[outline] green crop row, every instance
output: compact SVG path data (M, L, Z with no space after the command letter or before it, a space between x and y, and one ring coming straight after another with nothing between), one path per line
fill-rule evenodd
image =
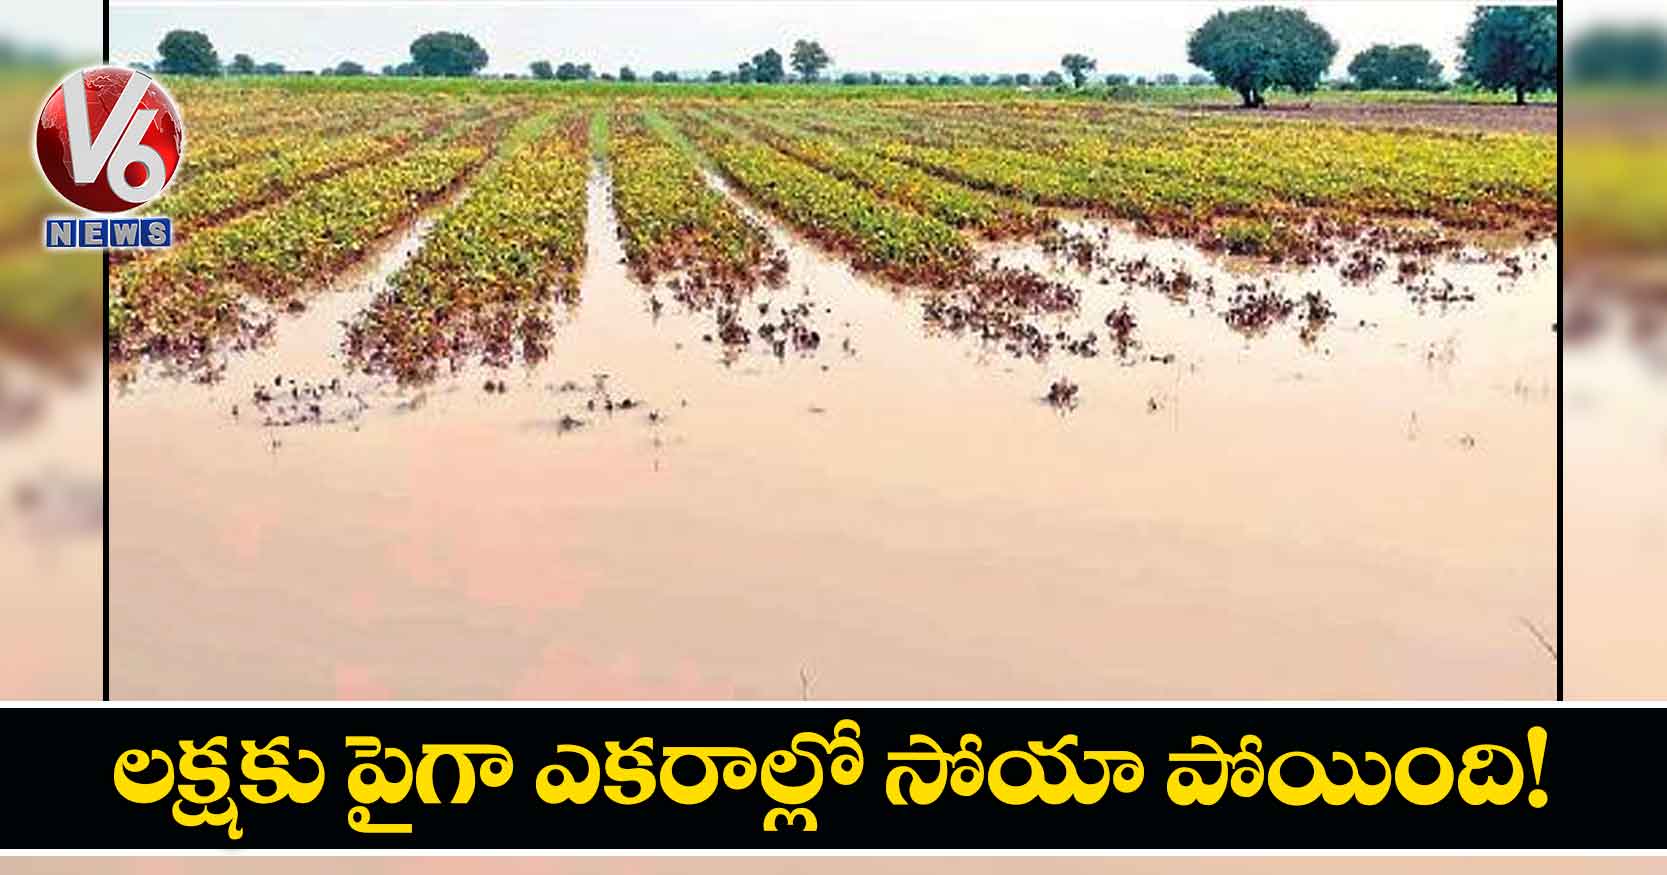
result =
M767 235L707 182L693 156L670 140L663 119L657 116L644 117L634 112L614 113L609 126L608 157L611 165L613 206L619 220L622 245L633 271L646 282L665 272L686 271L707 278L752 284L772 253Z
M857 267L901 281L940 285L953 281L972 261L972 249L953 227L937 219L899 207L854 184L819 171L710 118L687 113L688 129L702 149L714 159L725 175L753 199L803 233L850 256Z
M357 134L336 138L314 138L263 160L239 164L219 172L197 175L148 206L145 212L172 217L178 241L222 218L260 205L290 193L309 182L350 167L383 158L404 149L419 129L413 124L404 121L375 134Z
M542 114L520 123L502 143L498 155L460 203L448 210L427 236L417 254L390 279L388 287L349 330L349 348L368 369L417 380L430 375L442 360L456 361L477 351L494 363L509 359L518 340L529 358L541 350L549 325L545 311L552 298L575 300L585 252L585 229L590 161L587 143L589 112L570 111L558 118Z
M1046 217L1034 207L1014 199L950 182L912 165L841 143L831 138L810 135L783 124L741 114L730 115L774 147L818 169L858 185L882 197L957 228L975 230L991 238L1035 232L1046 224Z
M235 324L240 291L278 302L361 256L370 243L394 230L424 205L443 193L486 156L483 145L449 140L427 145L395 160L370 164L313 185L292 197L195 234L190 241L165 255L128 262L113 272L110 320L112 356L121 357L144 351L162 354L197 353Z

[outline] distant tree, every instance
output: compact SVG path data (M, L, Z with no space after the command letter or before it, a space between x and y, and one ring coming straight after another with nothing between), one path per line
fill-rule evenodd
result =
M1040 84L1050 87L1056 87L1064 84L1064 77L1057 71L1049 71L1041 77Z
M157 71L164 74L212 76L221 74L221 65L217 53L206 35L197 31L173 30L166 34L158 47L160 61L157 66Z
M937 84L941 86L958 86L964 84L962 79L958 76L950 74L941 74L937 80Z
M912 73L904 75L904 84L908 86L915 86L922 83L922 78Z
M869 85L884 85L886 80L882 74L878 72L869 73Z
M1098 61L1080 53L1068 53L1061 58L1060 65L1071 77L1075 88L1081 88L1085 86L1088 72L1095 69Z
M587 81L595 76L590 64L581 64L573 62L563 62L555 69L555 78L560 81Z
M1031 75L1027 73L1021 73L1014 76L1014 81L1016 85L1023 87L1027 87L1031 85L1033 80Z
M1194 87L1202 87L1212 84L1213 80L1209 75L1203 74L1191 74L1186 81L1186 85Z
M786 76L781 54L774 49L768 49L754 56L750 61L754 75L754 80L761 83L777 84L785 81Z
M735 81L739 83L751 83L756 81L756 72L751 62L741 62L737 68L735 76Z
M380 70L380 75L387 77L397 76L396 69L393 65L383 65Z
M1286 87L1303 94L1314 90L1335 56L1339 46L1329 33L1300 10L1269 6L1263 6L1227 12L1216 12L1188 40L1188 60L1211 73L1219 84L1238 91L1245 107L1265 106L1265 92L1274 87Z
M680 75L674 71L654 71L650 78L653 83L676 83L680 82Z
M286 69L283 64L272 62L267 62L256 65L255 71L256 75L271 76L285 75Z
M544 80L554 79L554 72L551 63L546 60L539 60L533 62L528 66L533 79Z
M465 34L452 32L432 32L419 37L409 46L412 60L420 74L426 76L447 76L452 77L471 76L486 66L489 56L474 38Z
M619 81L624 82L636 82L638 77L634 70L628 66L623 66L619 69L618 76Z
M422 70L414 61L401 63L395 67L394 74L399 77L416 77L422 75Z
M852 72L848 72L841 75L838 80L841 85L851 86L864 84L868 82L868 77L863 74Z
M1348 73L1358 87L1368 89L1418 90L1434 88L1439 85L1442 69L1441 64L1433 59L1428 50L1419 45L1407 44L1393 47L1378 43L1357 54L1348 67Z
M967 79L972 86L988 86L991 82L991 76L984 74L974 74Z
M1137 76L1134 81L1134 84L1141 87L1146 87L1151 84L1149 79L1144 76Z
M729 74L720 70L711 70L707 76L707 82L712 83L723 83L727 81Z
M228 75L251 75L255 73L256 66L251 56L243 53L235 54L230 63L226 66L225 71Z
M1012 87L1016 82L1014 74L998 74L993 81L994 85L1000 87Z
M1107 86L1127 86L1130 82L1130 77L1126 74L1117 74L1113 73L1106 76L1104 81Z
M817 41L800 39L795 44L791 52L791 65L804 81L815 81L822 70L833 61Z
M1615 84L1640 85L1667 82L1667 31L1655 26L1628 26L1600 25L1591 28L1573 40L1568 51L1571 79L1584 84Z
M1181 85L1181 80L1179 74L1169 73L1165 73L1156 77L1155 84L1164 87L1174 87Z
M337 65L333 70L333 75L342 76L362 76L366 74L366 69L360 63L349 60L344 60Z
M608 82L618 81L616 74L608 72L603 72L596 77L601 81Z
M1529 92L1558 86L1558 7L1481 6L1476 8L1466 31L1460 42L1463 70L1479 87L1489 90L1514 90L1517 104L1523 105Z

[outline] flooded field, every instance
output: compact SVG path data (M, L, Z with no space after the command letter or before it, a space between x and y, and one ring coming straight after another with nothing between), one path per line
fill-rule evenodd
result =
M786 255L786 277L743 301L748 343L726 343L727 317L629 275L603 170L592 168L577 296L553 311L546 355L503 370L469 362L420 384L367 375L344 356L346 329L420 247L442 205L380 245L358 269L300 293L252 351L222 352L208 378L149 361L132 364L114 388L110 416L112 694L118 698L1361 698L1546 698L1554 692L1557 300L1554 243L1490 253L1471 248L1439 256L1410 278L1394 269L1347 277L1348 264L1294 268L1236 260L1092 219L1067 223L1116 259L1084 266L1034 243L987 243L981 254L1036 269L1081 297L1029 322L1059 341L1041 358L928 317L939 294L880 282L742 201ZM1092 330L1096 354L1065 352Z
M1566 663L1566 683L1571 699L1659 698L1666 684L1660 667L1667 661L1667 640L1660 634L1658 620L1667 606L1659 571L1667 561L1667 408L1660 403L1667 388L1667 335L1662 334L1662 299L1647 307L1600 300L1598 309L1609 330L1569 345L1565 354L1565 612L1573 657Z
M0 696L21 699L89 699L100 695L103 483L101 479L102 397L97 360L78 361L79 376L66 382L65 375L0 356L0 558L0 587L13 606L0 620Z

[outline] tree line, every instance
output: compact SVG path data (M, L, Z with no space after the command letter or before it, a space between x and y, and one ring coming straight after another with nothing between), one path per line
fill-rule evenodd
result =
M1301 94L1317 90L1340 50L1334 38L1302 10L1273 6L1216 12L1190 35L1187 45L1188 62L1207 72L1184 80L1189 86L1213 83L1237 91L1245 107L1263 107L1268 91L1283 88ZM1518 104L1531 92L1559 87L1558 28L1555 7L1479 6L1459 42L1462 57L1457 84L1489 90L1514 91ZM687 78L675 71L657 70L646 77L652 82L758 83L819 82L834 58L815 40L799 39L786 57L772 47L738 62L735 67ZM1348 65L1344 87L1397 90L1446 88L1442 66L1425 46L1379 44L1358 53ZM882 84L1086 88L1099 61L1083 52L1063 54L1057 68L1034 78L1029 73L887 77L879 73L844 72L836 81L848 85ZM475 76L488 65L488 53L471 35L437 31L420 36L410 46L410 60L380 68L387 76ZM223 67L211 42L203 32L177 30L166 35L159 46L159 72L190 75L257 75L286 73L281 64L258 63L245 53ZM529 64L528 75L538 80L639 82L642 78L630 66L599 73L586 62L537 60ZM1169 73L1150 79L1112 73L1103 77L1106 87L1181 85L1181 76ZM1667 42L1641 48L1635 41L1625 45L1630 57L1656 58L1655 63L1667 68ZM319 73L342 76L368 75L366 67L347 59Z

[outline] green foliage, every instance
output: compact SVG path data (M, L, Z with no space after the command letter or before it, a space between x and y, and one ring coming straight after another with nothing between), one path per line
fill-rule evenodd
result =
M608 153L613 177L612 196L627 260L640 280L648 281L667 271L690 270L711 278L731 279L749 283L757 279L771 248L765 231L744 217L725 197L710 187L691 154L659 115L619 114L613 119Z
M891 204L856 185L824 174L775 150L718 125L703 122L692 129L693 136L732 181L755 200L804 233L851 255L856 266L903 281L939 284L954 278L972 263L972 249L950 225Z
M1592 28L1574 39L1568 51L1571 80L1580 85L1646 85L1667 82L1667 31L1657 26L1626 26L1606 25Z
M1062 57L1060 65L1072 79L1074 86L1079 89L1085 86L1088 72L1097 68L1097 61L1083 54L1077 53L1069 53Z
M791 65L805 82L815 82L821 71L833 61L817 41L799 39L795 44L791 53Z
M753 56L750 62L742 65L743 73L750 68L751 78L743 81L755 81L761 83L772 84L784 82L786 77L781 54L774 49L768 49L763 52Z
M1239 93L1245 107L1264 106L1266 90L1282 86L1301 93L1314 91L1339 49L1332 36L1300 10L1268 6L1226 12L1216 12L1188 40L1188 58L1191 63L1210 72L1218 83Z
M330 75L343 76L363 76L367 72L363 65L350 60L345 60L336 65L335 67L327 71Z
M253 75L256 71L256 66L251 56L247 54L240 53L235 55L232 61L225 68L225 73L229 75Z
M144 351L175 351L203 346L214 336L234 329L237 319L237 287L270 300L281 301L308 283L360 257L370 242L390 232L424 202L438 196L484 156L482 148L441 140L393 161L373 163L307 188L298 195L195 234L189 244L155 257L133 261L112 272L112 294L123 299L122 319L112 318L111 354L118 358Z
M473 37L457 32L432 32L424 35L415 40L410 47L411 56L419 75L456 77L471 76L487 65L489 58L488 54Z
M1428 50L1416 44L1393 46L1376 44L1361 52L1349 63L1348 72L1358 87L1363 89L1414 90L1432 89L1441 86L1442 65L1433 58Z
M1559 39L1556 7L1484 6L1477 8L1461 41L1463 73L1483 89L1514 91L1517 104L1525 103L1528 92L1557 87L1559 75Z
M1056 71L1049 71L1041 77L1040 84L1051 87L1059 86L1064 83L1064 78Z
M548 80L554 78L554 72L552 66L548 60L539 60L532 62L529 66L529 70L533 78L540 80Z
M221 64L213 45L204 33L196 31L174 30L167 33L158 46L160 61L157 67L159 73L175 75L212 76L221 74Z
M591 119L582 113L570 113L556 124L548 114L522 121L502 144L497 158L474 182L464 200L445 214L429 234L417 254L389 280L389 289L377 297L348 333L348 348L373 371L390 372L405 381L429 376L438 361L478 351L493 361L509 357L517 339L530 351L541 345L546 328L541 312L553 294L572 299L577 293L577 274L585 256L586 187L590 168L586 143Z
M631 83L638 81L638 77L635 71L629 66L622 66L618 73L618 79L620 82Z
M563 82L580 81L589 81L594 78L594 72L592 66L588 63L562 62L555 70L554 74L556 79Z
M884 157L872 151L842 144L834 138L812 134L794 123L813 120L813 114L777 113L779 121L763 119L762 114L748 113L740 116L750 130L786 154L827 173L856 184L891 201L955 227L976 230L989 237L1009 236L1037 230L1044 224L1042 215L1025 203L958 185L902 162Z

